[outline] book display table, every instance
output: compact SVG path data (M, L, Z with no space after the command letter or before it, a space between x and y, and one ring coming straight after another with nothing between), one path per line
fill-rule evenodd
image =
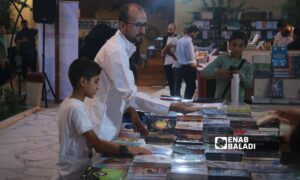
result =
M96 161L93 166L88 168L83 175L83 179L131 179L135 180L146 179L179 179L188 180L193 179L197 180L204 179L268 179L272 180L276 179L285 180L299 178L299 170L296 165L297 159L294 155L294 161L292 166L283 163L288 162L282 159L285 151L287 151L281 141L280 136L288 131L288 127L281 125L268 116L268 110L282 109L282 106L265 106L253 105L230 106L219 103L203 104L199 103L195 105L203 108L198 112L186 115L178 114L171 114L168 116L147 115L147 127L150 133L149 136L141 137L130 130L126 129L122 129L118 138L114 140L115 143L124 144L131 146L141 146L151 150L153 154L149 155L136 156L132 158L109 157L103 156ZM300 160L298 155L298 164Z

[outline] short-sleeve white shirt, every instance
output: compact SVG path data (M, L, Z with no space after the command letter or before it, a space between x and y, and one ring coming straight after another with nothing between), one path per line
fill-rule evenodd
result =
M58 115L59 137L60 148L59 151L59 156L58 169L59 179L80 179L80 176L83 172L86 167L91 164L91 161L88 157L88 149L87 145L86 140L82 134L92 129L91 123L88 117L88 113L86 107L82 101L72 98L66 98L62 103L59 110Z

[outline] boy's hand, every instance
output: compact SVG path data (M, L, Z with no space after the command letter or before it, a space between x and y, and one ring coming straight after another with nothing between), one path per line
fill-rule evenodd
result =
M153 153L149 150L145 148L141 147L128 147L128 150L130 154L135 155L149 155Z
M228 70L224 68L220 68L217 73L219 77L220 77L227 80L230 79L231 79L231 71Z
M190 103L179 102L177 103L171 103L169 110L172 111L179 112L185 114L197 111L201 108L197 107L194 106L194 105Z

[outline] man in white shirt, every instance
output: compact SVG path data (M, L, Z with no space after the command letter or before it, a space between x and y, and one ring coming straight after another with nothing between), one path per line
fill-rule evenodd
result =
M190 99L193 97L196 87L196 59L194 50L194 46L192 40L193 37L194 39L197 35L199 30L196 26L191 26L187 28L186 29L183 36L183 37L180 38L177 43L176 50L178 63L180 64L181 68L181 74L186 84L186 90L185 88L184 98L186 99Z
M177 60L176 56L175 55L175 51L176 45L178 38L177 34L175 32L176 27L174 23L168 24L167 35L164 37L165 45L162 50L162 54L164 57L164 68L165 74L168 84L170 91L170 95L173 96L180 96L180 92L176 94L174 81L175 79L174 74L173 67Z
M279 21L277 25L277 27L279 31L274 37L274 41L273 45L276 46L286 46L292 42L293 42L292 27L285 21Z
M129 108L138 109L158 114L165 115L170 111L174 111L186 113L195 111L198 109L183 103L171 103L159 100L148 95L137 91L137 87L135 86L133 74L129 67L129 58L136 50L135 44L141 44L147 23L147 17L142 7L136 4L130 3L125 5L120 9L119 20L119 28L115 35L110 39L106 43L100 50L96 56L95 60L102 68L102 72L100 76L100 86L102 87L97 93L95 98L91 102L86 102L89 108L90 117L96 126L99 137L106 140L111 140L116 137L119 133L122 121L122 116L124 111Z

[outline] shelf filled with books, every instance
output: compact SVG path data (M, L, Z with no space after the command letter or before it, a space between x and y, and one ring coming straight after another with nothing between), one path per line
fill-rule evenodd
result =
M300 102L300 52L296 53L289 53L286 47L273 47L271 54L266 53L262 54L255 54L252 60L254 76L254 95L252 98L252 103L265 104L299 104Z

